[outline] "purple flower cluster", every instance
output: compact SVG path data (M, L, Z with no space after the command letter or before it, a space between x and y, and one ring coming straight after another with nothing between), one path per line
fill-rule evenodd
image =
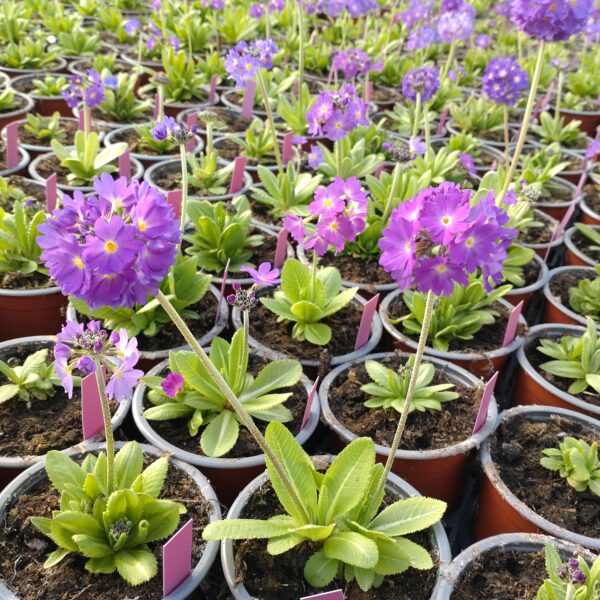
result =
M266 4L261 2L256 2L251 5L249 11L250 16L254 18L259 19L266 14L272 14L276 12L282 12L285 6L285 0L269 0Z
M417 94L420 94L421 102L428 102L437 92L439 88L439 75L437 69L433 67L419 67L408 71L404 77L402 83L402 94L413 102L416 102Z
M376 0L318 0L316 3L305 2L305 9L308 14L317 12L321 12L331 17L338 17L346 9L353 17L359 17L374 11L379 11L380 8Z
M272 56L277 53L278 49L277 45L269 39L260 39L249 43L242 41L237 44L234 48L230 49L226 56L225 67L230 76L236 82L236 89L242 89L248 81L252 80L260 68L264 68L268 70L272 68Z
M69 79L69 86L60 92L70 108L76 108L80 102L84 102L87 107L94 107L98 105L104 100L105 94L105 86L112 87L116 87L116 78L112 77L103 80L99 73L91 69L87 71L87 76L77 75L72 75Z
M94 179L95 194L86 197L77 189L72 198L66 195L62 196L62 207L53 211L52 217L39 227L38 245L43 249L42 257L51 277L55 279L65 295L71 295L86 302L92 310L102 306L119 307L131 307L137 303L145 303L149 295L154 295L174 260L180 238L179 224L164 195L146 183L128 182L124 176L114 180L111 175L105 174Z
M437 24L437 30L439 37L443 43L449 44L461 40L466 40L471 36L474 25L475 12L472 6L465 3L458 9L454 11L445 12L440 15Z
M510 106L515 104L529 87L529 79L527 71L521 67L515 57L511 56L494 58L488 63L482 78L482 86L485 93L490 99L496 102Z
M344 138L358 126L370 124L367 116L368 106L358 95L355 87L349 84L344 84L339 92L332 90L320 93L315 102L306 114L308 122L308 130L311 135L324 136L333 141Z
M438 35L436 30L427 24L423 24L411 32L407 41L407 49L412 51L429 47L438 41Z
M382 254L379 262L392 276L402 290L415 286L421 292L431 291L437 295L451 295L455 283L468 286L468 275L481 271L485 287L489 290L502 281L503 263L507 255L506 250L516 235L516 230L504 227L509 219L504 210L496 206L493 192L471 207L471 192L460 188L457 184L446 182L437 187L431 187L421 191L417 196L402 204L392 212L389 224L383 231L379 244Z
M371 61L367 53L360 49L356 48L337 52L332 61L332 67L333 71L342 71L344 79L353 79L359 75L365 75L369 72L382 70L383 66L382 62L375 62Z
M157 141L161 142L167 139L172 143L176 145L184 145L193 138L196 130L196 126L191 126L189 129L184 123L178 123L173 117L165 116L162 120L156 122L151 132L153 138Z
M584 572L580 568L579 561L575 556L557 568L557 573L560 578L568 582L581 585L585 584L587 578Z
M102 329L99 321L91 321L85 325L68 320L57 337L58 342L54 345L54 366L64 388L71 399L73 391L73 371L77 369L85 376L95 371L94 359L98 359L110 375L106 388L107 396L120 402L129 396L143 375L143 371L134 368L139 359L136 337L129 338L125 328L109 333Z
M315 193L313 201L308 206L313 218L317 218L315 231L307 235L306 225L310 218L305 220L296 215L288 214L283 218L283 225L298 243L304 242L305 249L313 249L315 253L322 257L331 245L337 253L341 252L347 242L352 242L365 228L367 212L367 194L362 188L360 181L354 177L344 180L337 176L334 181L326 187L320 186Z
M583 30L593 7L593 2L589 0L514 0L512 5L511 18L516 27L531 37L551 42L563 41Z
M426 146L420 137L410 137L408 144L401 142L399 143L388 141L383 142L382 146L382 150L388 155L390 159L396 162L406 162L424 154L426 150Z
M225 5L225 4L224 0L202 0L202 7L204 8L208 8L215 11L219 11L223 9Z
M133 18L125 22L124 26L124 30L127 35L131 37L144 28L148 35L146 42L146 47L148 51L154 50L162 38L162 30L155 24L153 20L149 18L144 21L136 18ZM171 36L168 41L176 50L181 44L179 40L176 36Z
M434 2L431 1L427 2L420 2L417 0L411 0L410 6L403 12L397 14L394 18L394 22L404 22L409 30L413 28L417 24L428 20L433 12L434 6Z

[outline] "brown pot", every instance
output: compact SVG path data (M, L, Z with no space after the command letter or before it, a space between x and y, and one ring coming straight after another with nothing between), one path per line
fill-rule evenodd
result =
M533 244L521 242L518 242L524 247L533 249L540 258L545 261L547 255L552 253L562 245L564 237L563 233L550 242ZM554 232L560 223L555 219L541 210L538 209L534 209L534 216L537 221L542 221L547 228L551 231Z
M581 200L580 204L581 212L581 221L589 225L600 225L600 215L591 209L588 205L585 196Z
M30 97L24 94L18 92L14 92L15 97L20 97L23 101L23 105L19 108L8 112L0 113L0 129L12 122L25 117L29 113L33 111L34 103Z
M480 540L494 535L517 532L532 533L545 533L593 549L600 549L600 539L581 535L558 526L540 516L515 496L502 480L492 459L490 449L491 436L483 444L480 451L480 458L484 472L484 476L479 494L478 508L474 529L475 539ZM534 421L548 421L553 414L578 421L595 430L600 434L600 423L596 420L568 410L532 406L530 407L517 407L499 414L495 429L503 422L524 414Z
M497 416L496 401L492 398L485 423L476 434L461 442L444 448L418 451L410 450L398 450L393 464L392 471L407 481L425 496L437 498L447 502L449 512L457 508L463 494L473 451L488 437L493 429ZM336 435L336 444L340 450L358 437L344 426L332 411L328 402L329 389L334 387L336 378L350 367L370 359L377 360L392 356L401 356L408 359L411 354L397 353L378 353L362 357L339 366L326 376L319 389L323 419ZM481 386L481 381L466 371L448 362L426 356L426 361L431 363L456 383L466 387L475 388ZM389 455L389 448L376 443L376 460L384 465Z
M11 86L16 90L28 94L34 102L36 112L45 116L49 116L58 111L63 117L73 117L72 111L68 106L65 99L61 96L41 96L36 94L31 83L34 79L39 79L38 75L22 75L13 79Z
M550 286L552 280L562 274L578 272L591 279L595 278L596 274L594 269L590 267L559 267L550 271L549 279L544 288L544 309L542 319L542 323L551 324L555 323L571 325L586 325L586 321L584 317L563 304L560 299L553 295Z
M570 265L579 266L589 266L594 267L596 263L593 258L587 255L577 247L573 240L573 235L578 231L574 226L565 231L564 242L567 249L566 256L566 263ZM600 230L600 226L595 226L595 229Z
M549 275L549 271L547 266L543 259L536 254L533 259L540 266L540 272L537 281L527 286L519 288L513 288L503 297L514 306L518 305L521 302L523 302L523 312L524 314L533 296L543 288L547 283Z
M53 335L59 332L64 321L64 311L67 305L67 300L58 287L28 290L18 290L0 289L0 341L21 337L46 334Z
M542 200L533 202L533 206L546 214L560 222L573 204L577 205L579 202L581 197L578 193L576 196L576 187L572 182L562 179L555 179L550 182L554 189L559 188L567 189L571 192L571 196L568 201L558 202L545 202Z
M581 121L579 129L591 137L595 139L597 126L600 125L600 112L580 111L561 109L560 114L565 120L565 124L575 119Z

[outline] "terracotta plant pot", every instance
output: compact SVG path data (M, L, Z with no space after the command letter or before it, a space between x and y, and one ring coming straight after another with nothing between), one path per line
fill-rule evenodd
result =
M597 128L600 123L600 112L596 111L580 111L561 109L560 114L565 120L565 124L575 119L581 121L580 130L584 132L591 137L595 137Z
M503 533L521 532L526 533L545 533L591 549L600 549L600 538L593 538L570 531L552 523L536 513L514 495L500 477L496 466L491 457L490 446L493 435L483 443L480 452L480 459L483 467L484 475L479 494L479 507L475 522L475 536L477 540ZM534 406L522 406L505 411L499 415L496 428L502 423L524 414L530 421L547 422L553 414L576 421L595 431L600 435L600 422L584 415L563 409Z
M565 233L564 242L567 249L566 258L567 264L575 266L589 266L594 267L597 263L592 257L586 254L580 249L576 245L573 239L578 230L574 227L570 227ZM592 226L598 231L600 231L600 226Z
M249 457L235 458L213 458L200 454L193 453L175 446L158 434L153 428L152 424L144 416L144 399L147 387L141 382L135 390L133 398L132 412L136 426L146 440L164 452L171 454L176 458L199 468L210 480L217 490L220 500L226 504L230 504L237 496L241 489L265 469L265 455L261 454ZM296 436L298 443L302 445L306 443L314 432L319 421L320 411L320 403L317 393L314 398L307 424ZM147 375L160 375L168 366L168 360L164 360L149 371ZM301 380L308 394L312 386L311 382L303 375Z
M194 565L191 574L175 589L162 600L187 600L198 587L202 581L208 574L219 550L219 542L207 542L200 560ZM46 476L43 462L39 462L20 475L4 490L0 494L0 523L5 520L8 507L25 494ZM193 467L181 461L170 458L170 468L174 467L185 472L198 486L198 495L202 497L210 508L209 522L214 522L221 519L221 513L219 501L210 483L203 474ZM71 457L76 460L81 458L89 452L96 452L104 449L104 444L91 444L86 448L78 448L68 452ZM0 578L0 599L5 600L20 600L10 589L10 584ZM163 454L154 447L146 445L141 445L145 454L158 458ZM160 572L156 577L156 585L160 586ZM116 448L123 447L123 442L116 442ZM194 531L195 537L202 534L198 531ZM184 523L186 519L184 515L180 522Z
M581 215L580 217L581 221L587 224L596 226L600 225L600 215L591 208L588 204L586 200L586 196L584 195L581 200L579 206L581 210Z
M226 581L235 600L259 600L250 595L244 584L240 582L237 566L234 557L233 544L232 540L224 540L221 544L221 562ZM429 538L433 547L434 556L437 555L437 561L434 557L434 565L438 564L439 569L436 581L436 585L429 600L437 600L437 590L441 584L441 571L451 560L451 553L447 537L442 524L439 522L429 529ZM264 472L252 481L242 490L230 509L226 518L231 519L239 518L249 500L268 480L268 473ZM417 496L421 495L412 486L395 475L390 473L386 486L388 493L392 493L399 498ZM317 464L329 464L333 457L316 457L312 459ZM284 553L280 560L287 560Z
M570 192L570 196L569 200L558 202L554 202L539 200L533 201L533 206L560 222L573 204L577 205L582 197L576 194L576 186L572 182L562 179L555 178L548 183L546 187L553 189Z
M48 288L25 290L0 289L0 321L2 325L0 329L0 341L21 337L47 334L52 335L59 332L64 321L64 311L68 301L57 286Z
M550 241L542 243L527 243L519 241L519 244L524 247L533 249L540 258L545 261L549 257L551 258L555 251L559 249L562 246L564 238L564 232ZM534 209L534 217L536 221L541 221L548 230L554 235L554 233L559 224L557 220L538 209Z
M495 399L491 399L485 423L476 434L461 442L444 448L424 450L398 450L391 470L412 485L423 495L440 499L448 503L448 512L452 512L458 505L463 494L469 466L473 452L492 432L498 414ZM329 392L336 384L336 379L351 366L361 364L368 360L380 360L390 357L397 356L407 359L412 355L405 353L379 353L365 356L339 366L327 375L320 386L319 393L321 399L323 419L334 432L342 448L358 437L341 423L330 407L329 400ZM476 388L482 385L481 381L463 369L445 361L435 358L426 357L425 361L433 364L437 370L442 371L450 381L468 388ZM376 443L377 462L385 463L389 455L390 448Z
M521 346L523 339L519 334L510 344L489 351L478 353L451 351L440 351L426 345L425 352L426 356L433 357L446 361L461 367L477 376L487 379L496 371L501 372L509 357ZM385 297L379 308L379 313L384 328L396 349L413 353L417 350L417 341L405 335L390 322L389 311L391 305L402 292L399 290ZM500 303L509 311L513 309L513 305L501 298ZM526 322L521 314L519 321L520 326L526 326Z
M551 288L551 283L562 275L573 274L578 274L587 279L595 279L596 275L595 270L590 267L560 267L550 270L548 280L543 290L545 302L542 323L549 324L586 325L586 321L585 317L575 312L568 306L564 304L561 299L553 294Z
M18 92L14 92L15 98L20 98L20 103L19 107L7 112L0 112L0 128L1 128L14 121L24 117L34 109L34 102L29 96Z
M546 324L532 327L528 332L523 343L517 354L517 358L519 365L514 393L515 402L522 405L540 405L556 407L576 411L600 420L600 403L596 404L587 402L560 389L549 382L533 367L526 355L527 349L538 345L542 339L548 339L556 341L565 335L580 336L586 331L584 327L569 325L560 325Z
M539 275L537 281L527 286L519 288L514 288L510 290L505 294L504 298L514 306L518 305L523 300L523 312L525 312L533 296L543 289L547 284L549 274L549 270L545 262L536 254L533 259L538 265L540 269Z
M589 565L595 559L594 555L575 544L549 536L529 533L507 533L486 538L470 546L460 553L442 573L442 582L438 589L436 600L456 600L454 593L457 584L470 567L480 562L483 556L491 551L508 552L523 554L543 552L546 544L550 544L556 549L563 560L567 560L576 554L586 559ZM481 597L497 598L498 589L489 587L479 587ZM543 584L544 572L540 573L530 573L531 580L539 580L539 585Z

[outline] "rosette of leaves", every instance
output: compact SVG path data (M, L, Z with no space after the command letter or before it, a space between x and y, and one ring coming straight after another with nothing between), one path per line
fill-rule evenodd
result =
M240 41L251 39L255 34L258 28L258 21L251 17L246 7L229 4L217 18L217 12L211 12L207 17L217 31L219 36L224 43L230 45L234 45Z
M212 457L222 457L234 447L238 439L240 423L236 413L230 409L226 397L214 384L206 369L193 352L170 352L169 361L171 372L182 374L184 381L183 389L172 398L166 395L161 388L162 377L145 376L144 381L151 389L147 399L154 405L144 412L145 419L159 421L183 418L188 419L188 430L191 437L197 436L201 428L200 444L203 454ZM248 354L245 350L246 343L243 330L239 330L233 335L231 343L217 336L211 344L210 360L222 375L245 408L252 417L264 421L289 422L293 415L283 404L293 393L277 391L297 384L302 372L301 365L297 360L285 359L268 363L255 377L248 373Z
M596 107L596 100L600 94L600 58L593 53L582 53L579 66L577 70L567 74L566 81L566 93L564 94L563 103L564 107L573 110L590 110L592 106Z
M281 94L278 98L276 113L283 120L289 130L293 131L297 135L306 135L308 124L306 114L316 100L316 96L311 95L308 85L306 83L302 83L297 94Z
M264 122L259 119L255 118L247 128L244 136L228 134L224 138L240 147L240 155L241 155L259 162L267 158L274 160L274 148L273 137L270 129Z
M0 206L8 207L12 208L14 204L18 202L22 204L28 199L26 192L18 186L12 185L11 184L8 178L0 177Z
M569 162L561 160L561 149L559 143L553 143L531 153L523 155L520 173L516 178L523 187L530 186L539 193L541 197L546 197L551 194L552 184L557 175L567 168Z
M369 408L380 408L387 409L392 408L399 412L402 412L409 386L410 379L414 363L414 356L411 356L405 365L400 365L396 371L374 360L365 360L365 368L372 381L362 386L361 390L371 396L364 404ZM435 366L431 363L422 363L419 368L414 393L409 410L409 414L414 411L424 412L428 410L441 410L444 403L458 398L458 394L452 390L455 386L450 383L430 385L435 375Z
M600 266L596 266L595 269L597 276L593 279L584 279L580 280L577 286L569 289L569 303L571 308L579 314L591 317L596 322L600 321Z
M290 90L297 79L297 72L290 73L289 67L283 69L275 67L270 70L264 70L262 74L267 92L269 103L274 110L279 98L284 96L285 93ZM257 87L255 99L256 105L265 106L261 88Z
M342 282L340 272L334 267L319 268L313 276L313 270L296 259L287 259L281 271L281 286L272 297L263 297L259 299L263 305L278 316L278 321L293 322L292 338L302 341L306 340L314 345L325 345L330 341L332 333L330 326L322 322L348 305L356 294L358 288L350 288L342 290Z
M0 52L0 63L9 68L16 69L40 69L55 62L58 55L57 49L51 48L47 48L46 43L43 39L38 39L24 38L24 39L6 44Z
M411 138L414 125L414 121L418 118L418 131L425 131L426 123L429 122L430 131L433 135L434 131L433 125L437 115L430 107L422 108L418 116L416 114L415 105L412 103L396 103L392 110L387 110L383 113L383 117L379 122L380 126L405 138ZM428 111L426 116L425 110Z
M600 461L598 457L598 444L595 442L590 445L585 440L569 437L564 438L557 448L548 448L543 450L543 456L540 461L541 465L552 471L558 471L561 477L566 479L568 484L578 492L584 492L589 489L591 493L600 496Z
M266 462L271 484L285 512L266 520L244 519L228 519L208 525L202 534L205 540L266 538L268 554L278 556L303 543L314 550L304 567L304 575L310 586L321 587L328 585L336 578L356 582L363 591L380 586L385 576L401 573L411 568L430 570L434 564L427 550L403 536L428 528L439 520L447 507L443 501L418 496L400 500L379 511L385 492L373 499L384 465L376 464L374 442L366 438L355 439L335 458L324 474L316 470L310 458L283 425L273 422L266 429L267 442L284 469L301 502L300 506L295 503L268 458Z
M125 73L118 73L116 87L112 88L105 86L104 94L104 98L98 106L99 112L109 118L118 122L130 122L148 116L153 101L149 100L139 101L136 96L136 88L138 80L138 76ZM110 74L105 70L102 75L105 77Z
M170 318L155 298L149 298L147 303L129 308L120 307L115 309L107 306L92 310L81 300L71 297L70 300L77 312L93 319L102 320L106 328L110 330L126 329L129 336L133 337L141 333L147 337L152 337L158 334L166 324L172 323ZM191 308L201 300L209 290L211 282L211 275L198 273L198 259L194 257L184 257L178 255L166 278L160 285L160 289L181 317L186 320L196 320L200 317L199 313Z
M269 214L275 219L279 220L288 212L305 217L309 215L308 204L312 201L314 193L321 182L322 176L314 176L310 173L298 173L292 162L289 162L284 172L277 174L262 166L258 166L258 175L263 188L256 187L251 190L252 198L258 202L269 207Z
M243 265L248 265L254 249L263 242L265 236L258 234L251 234L252 224L252 215L247 198L243 196L237 196L231 203L202 201L191 200L188 205L188 215L193 227L193 232L184 236L184 240L191 245L185 250L189 254L197 257L199 266L207 271L221 273L229 260L229 272L238 272Z
M218 160L218 155L216 151L207 147L206 151L199 154L191 153L187 153L187 162L189 170L188 180L190 188L195 192L201 192L205 195L222 196L227 194L228 188L233 170L233 162L224 167L219 167Z
M367 128L359 128L342 139L336 141L342 157L341 170L337 171L335 153L319 142L323 158L318 170L329 179L333 179L336 175L344 179L351 177L363 178L374 173L384 159L383 153L373 150L372 139L365 135ZM371 135L376 132L373 128Z
M596 252L600 252L600 230L594 229L594 227L583 223L575 223L575 229L592 243L588 247L590 251Z
M548 112L542 112L539 117L539 125L531 125L531 130L537 135L544 144L548 145L556 142L562 146L571 147L576 147L580 144L585 144L586 136L580 129L581 121L575 119L565 124L564 117L556 118Z
M168 460L162 457L143 470L143 452L138 442L128 442L115 457L115 485L113 490L106 489L106 456L103 452L96 456L89 453L81 465L61 452L51 451L46 455L45 466L48 477L60 495L60 509L53 512L52 518L32 517L30 522L59 547L49 555L44 565L47 569L54 566L73 552L87 557L85 568L92 573L117 573L131 585L138 585L151 579L157 572L157 561L147 544L169 537L177 527L180 515L187 511L180 503L158 499L167 474Z
M600 394L600 343L594 321L588 316L586 331L580 336L563 335L558 342L547 339L541 340L536 350L553 359L540 365L543 371L560 378L575 380L568 387L569 394L579 394L583 393Z
M489 132L501 131L503 127L503 110L502 105L496 103L482 96L478 97L471 95L466 101L459 103L454 103L449 106L450 114L457 129L464 133L469 133L476 136Z
M66 138L66 132L62 129L60 121L61 117L60 112L55 112L50 116L46 116L38 114L27 114L27 123L24 124L24 129L30 133L38 140L42 141L55 139L63 142Z
M480 281L473 281L468 287L456 285L451 295L439 297L433 313L431 324L429 332L432 348L447 352L452 341L471 341L483 326L493 324L500 313L492 306L512 287L508 285L500 286L488 293ZM409 313L398 319L392 320L393 324L401 323L407 335L420 336L424 316L426 301L426 294L412 290L403 293L403 300Z
M61 53L67 56L74 57L92 56L100 52L102 48L102 42L98 34L92 32L91 30L78 27L72 30L60 33L58 37L58 43L61 49Z
M7 88L0 92L0 112L7 112L15 108L15 97L14 92L11 88Z
M60 97L63 90L67 88L68 85L66 76L55 76L47 75L40 79L32 79L33 90L30 92L32 96L53 97Z

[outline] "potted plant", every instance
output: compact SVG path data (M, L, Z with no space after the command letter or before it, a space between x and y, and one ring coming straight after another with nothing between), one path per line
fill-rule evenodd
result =
M600 254L599 246L600 242L600 226L589 225L582 223L575 223L575 226L568 229L565 233L564 243L567 249L566 260L568 264L576 266L588 266L595 267Z

